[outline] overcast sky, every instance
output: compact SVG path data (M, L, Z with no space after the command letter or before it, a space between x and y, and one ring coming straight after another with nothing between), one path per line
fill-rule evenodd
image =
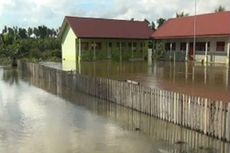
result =
M170 18L175 17L176 12L180 12L183 11L192 15L194 14L194 0L129 0L65 0L0 0L0 29L1 31L4 25L11 26L27 27L30 26L46 25L50 27L56 28L60 26L65 15L69 15L74 16L80 16L109 18L128 19L134 18L140 20L146 18L151 21L155 21L156 19L161 17L166 18ZM207 13L212 12L220 5L224 6L228 10L230 10L230 0L197 0L197 9L198 14L203 13Z

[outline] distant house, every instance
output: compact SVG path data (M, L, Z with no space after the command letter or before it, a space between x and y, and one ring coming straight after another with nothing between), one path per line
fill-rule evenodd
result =
M166 52L177 53L182 53L185 60L191 60L207 62L222 63L229 63L230 41L230 12L222 12L218 13L206 14L201 15L170 19L161 26L157 31L153 33L152 38L163 42L166 50ZM194 40L194 33L195 35L195 39L196 45L193 44Z
M64 19L60 33L60 36L62 40L62 59L70 61L85 60L108 59L112 58L125 59L129 59L140 58L142 59L146 56L148 47L148 40L150 39L152 32L147 23L143 21L116 20L112 19L89 18L77 17L70 17L68 16Z

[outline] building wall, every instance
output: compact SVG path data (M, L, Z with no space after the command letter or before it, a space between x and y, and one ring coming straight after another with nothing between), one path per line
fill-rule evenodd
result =
M147 56L148 45L148 41L144 40L124 40L106 39L82 39L81 41L82 43L87 43L87 49L86 49L83 47L84 45L82 45L82 59L84 60L85 57L83 56L88 55L94 56L94 50L93 46L94 42L97 43L101 43L101 47L99 50L97 47L96 52L96 60L103 59L113 58L115 56L119 56L120 52L120 41L122 45L121 50L122 57L123 56L129 56L135 58L143 58L146 56ZM136 47L133 47L134 49L133 53L131 47L130 43L132 43L133 41L133 44L136 43ZM109 44L113 45L110 48ZM141 46L142 43L142 48Z
M207 62L222 63L228 63L229 61L229 55L228 57L229 48L228 46L230 42L230 37L224 37L222 38L200 38L196 39L196 42L210 42L210 48L207 55ZM181 51L180 48L180 43L183 42L187 42L192 43L193 41L193 39L178 39L174 40L166 40L162 41L165 43L170 42L175 42L176 44L176 51ZM225 43L225 50L224 52L220 52L216 51L216 42L218 42L219 41L224 41ZM205 52L200 52L196 51L195 60L198 62L200 62L204 60L205 58ZM185 52L185 50L182 51Z
M76 37L72 29L67 25L66 25L62 38L62 60L71 61L76 61Z
M129 57L132 58L142 58L142 59L147 56L148 46L148 40L134 40L102 39L80 39L81 45L81 56L79 56L79 40L72 30L68 24L67 24L64 30L62 37L62 44L61 42L62 50L62 60L76 62L79 58L82 60L97 60L115 58L120 58L120 41L122 44L121 52L122 56L122 59L125 59ZM94 48L92 45L95 43L100 43L102 47L98 48L96 46L96 51L94 54ZM88 43L87 47L84 47L83 43ZM109 47L109 43L111 43L113 47ZM133 43L133 52L132 50L131 43ZM136 48L135 46L134 44L136 44ZM96 56L93 55L95 54ZM126 58L123 57L125 56Z

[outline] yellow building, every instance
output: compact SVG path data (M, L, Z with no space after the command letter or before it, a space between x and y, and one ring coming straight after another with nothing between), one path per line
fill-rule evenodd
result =
M74 62L82 60L88 61L95 60L107 59L128 60L143 60L147 56L148 44L148 40L150 39L152 32L150 28L147 23L143 21L121 20L107 19L93 18L71 17L65 17L62 26L60 33L60 36L62 40L62 59L66 61L74 61Z

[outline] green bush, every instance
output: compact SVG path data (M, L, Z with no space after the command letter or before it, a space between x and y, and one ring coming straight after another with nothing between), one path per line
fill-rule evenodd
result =
M128 61L130 59L132 55L130 54L132 54L131 51L123 51L122 54L122 60L124 61Z
M119 51L114 51L114 49L111 53L112 57L112 60L116 61L120 61L120 55Z
M84 61L93 61L93 56L94 56L92 51L84 51L81 56L81 60Z
M107 52L105 51L101 51L97 52L96 56L96 60L102 60L107 59Z
M164 61L167 57L166 50L165 52L164 44L162 42L158 42L156 45L156 49L154 54L153 57L155 60L164 59Z

